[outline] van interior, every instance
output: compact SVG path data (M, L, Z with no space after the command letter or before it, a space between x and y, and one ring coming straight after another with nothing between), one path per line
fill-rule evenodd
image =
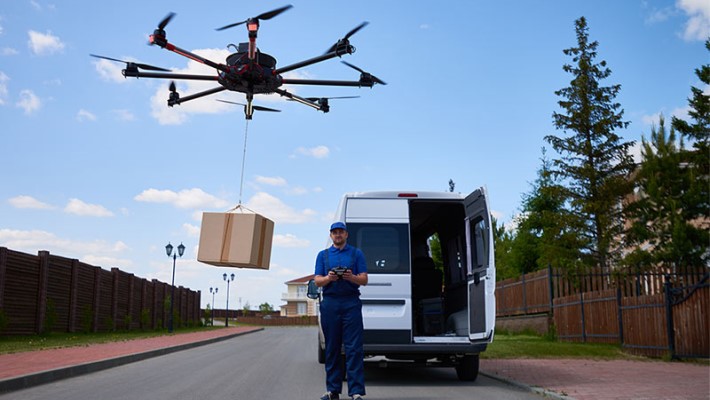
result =
M467 293L465 213L463 204L458 201L411 199L410 204L410 233L412 298L413 306L413 336L466 336L468 329L465 321L468 302Z

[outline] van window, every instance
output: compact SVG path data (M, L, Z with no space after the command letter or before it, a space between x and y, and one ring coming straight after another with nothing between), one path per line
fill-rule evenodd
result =
M409 245L408 224L352 223L348 223L348 243L362 250L366 258L368 274L409 274Z
M472 263L472 269L475 270L486 266L486 262L487 252L485 236L486 232L486 227L484 219L470 220L470 231L472 235L471 239L473 242L472 250L475 254L471 257Z

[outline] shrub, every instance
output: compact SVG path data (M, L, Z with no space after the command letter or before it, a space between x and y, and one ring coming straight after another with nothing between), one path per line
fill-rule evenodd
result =
M55 307L53 299L48 298L46 302L45 313L43 324L43 328L41 334L45 335L49 335L52 331L57 320L57 316Z
M141 311L140 321L141 329L143 330L147 330L149 326L150 322L150 310L144 307Z
M93 323L93 314L92 309L90 305L85 305L83 308L81 318L81 328L82 332L87 334L91 332Z

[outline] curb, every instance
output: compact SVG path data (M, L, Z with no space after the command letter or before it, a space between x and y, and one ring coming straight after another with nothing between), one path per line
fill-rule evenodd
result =
M525 384L506 378L494 374L483 372L485 371L479 371L480 374L487 377L507 384L521 389L541 395L547 398L551 398L557 400L575 400L575 398L568 396L559 394L559 393L542 388Z
M208 339L201 341L161 348L140 353L132 354L106 359L29 374L4 380L0 380L0 393L5 393L28 388L64 379L91 373L143 360L213 343L255 332L261 331L265 328L260 328L244 332L240 332L215 338Z

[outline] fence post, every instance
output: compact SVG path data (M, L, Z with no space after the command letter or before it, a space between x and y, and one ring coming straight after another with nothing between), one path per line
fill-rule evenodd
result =
M44 322L46 314L48 273L49 267L49 251L38 251L39 263L39 277L38 281L36 319L35 321L36 333L41 334L44 330Z
M552 268L550 263L548 263L548 277L549 297L550 313L552 313L554 304L553 299L554 301L554 290L553 283Z
M112 276L112 284L111 307L111 318L113 326L109 327L110 331L115 331L117 326L118 310L119 274L120 270L115 267L111 268Z
M623 328L623 317L622 298L622 294L620 286L617 285L617 307L619 330L619 340L623 348L624 341Z
M582 334L583 342L586 343L586 324L585 320L584 299L584 292L580 292L580 300L581 314L581 318Z
M79 261L76 259L72 259L71 270L70 297L69 304L68 323L67 332L76 332L77 307L78 283L79 271Z
M673 324L672 303L672 297L671 288L670 275L666 274L665 277L664 288L666 311L667 328L667 332L669 348L671 359L675 358L675 345Z
M523 312L526 316L527 314L527 304L526 293L525 274L524 272L521 276L522 292L523 308Z
M98 332L99 330L100 303L101 297L101 273L102 269L99 267L94 267L94 288L93 309L92 328L92 332Z
M8 249L4 247L0 247L0 310L4 309L3 308L4 300L5 294L4 296L5 289L4 289L6 278L6 270L8 255Z

